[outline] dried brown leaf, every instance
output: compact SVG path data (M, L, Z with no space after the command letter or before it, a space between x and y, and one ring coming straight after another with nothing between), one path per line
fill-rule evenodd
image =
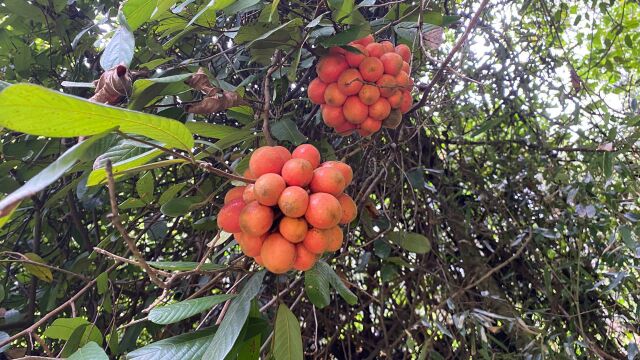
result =
M186 81L187 84L196 90L200 91L206 96L201 101L187 106L186 111L190 113L201 114L209 114L223 111L231 107L247 104L236 92L224 91L212 85L208 77L201 67L197 72Z
M126 66L122 65L119 65L106 71L101 75L100 79L95 82L96 88L95 94L89 100L94 102L112 105L115 105L121 102L123 98L131 94L132 86L132 77L130 72Z

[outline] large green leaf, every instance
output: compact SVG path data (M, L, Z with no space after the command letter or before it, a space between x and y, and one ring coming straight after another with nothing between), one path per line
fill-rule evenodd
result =
M276 360L303 360L303 351L300 325L297 318L285 304L280 304L276 318L273 343L273 355Z
M322 261L317 261L316 267L323 275L325 279L327 279L329 283L348 304L352 305L356 304L358 299L356 295L348 289L342 280L335 272L326 262Z
M41 280L50 283L53 279L53 275L50 269L46 267L36 265L28 263L24 263L24 267L27 272ZM27 253L23 255L33 262L45 264L47 262L38 255L34 253Z
M95 327L84 318L76 317L74 318L58 318L49 326L45 330L43 334L46 337L54 339L69 340L76 329L82 326L90 326L82 333L86 333L90 340L98 342L102 342L101 336ZM91 330L96 329L96 331Z
M297 146L305 142L306 142L307 138L300 132L296 124L292 120L288 119L282 119L278 121L271 125L271 132L273 136L277 139L281 141L288 141Z
M113 36L105 48L100 58L100 65L105 71L113 68L119 65L129 66L134 56L135 44L135 39L132 32L123 26L116 30Z
M120 177L117 175L145 164L164 153L157 149L153 149L117 163L113 164L112 171L115 178ZM87 181L87 186L94 186L106 182L107 176L105 168L99 168L93 170L89 175Z
M430 241L425 236L421 234L402 231L395 231L385 235L391 242L396 244L408 251L420 254L428 253L431 249Z
M216 331L215 327L206 329L161 340L150 344L127 354L125 359L132 360L202 360L208 345Z
M102 133L77 144L61 155L57 160L50 164L39 173L28 181L18 189L0 201L0 215L7 216L10 211L15 208L20 201L35 194L54 182L81 159L85 152L89 150L91 146L108 133ZM4 115L4 109L0 113L0 120ZM0 93L4 94L8 89Z
M246 130L224 125L215 124L211 124L203 122L188 122L184 124L192 133L201 136L216 139L222 139L236 134L241 133L246 135L247 131Z
M157 307L151 310L148 317L150 321L159 324L170 324L175 323L210 309L215 305L221 303L234 297L234 294L223 294L221 295L215 295L183 301L176 303L160 307Z
M128 107L130 109L137 110L141 110L153 100L158 97L162 96L179 94L189 90L191 88L183 81L192 76L191 72L186 74L180 74L156 78L143 79L139 79L134 82L131 98Z
M124 14L128 24L132 31L136 29L148 21L160 16L178 1L176 0L127 0L122 7L122 11Z
M318 269L315 265L314 267L304 273L304 284L305 292L312 304L319 308L323 308L330 304L330 285L328 281Z
M107 360L109 359L105 352L99 345L92 341L89 342L66 359L69 360Z
M122 132L142 135L164 143L168 146L190 151L194 144L193 136L183 124L177 121L157 116L95 103L73 96L61 93L38 86L29 84L15 84L0 92L0 125L13 130L35 135L54 137L72 137L94 135L117 127Z
M367 23L356 25L351 27L347 30L330 36L319 39L319 44L325 47L329 47L336 46L345 45L352 41L359 39L371 34L371 26Z
M250 312L251 302L259 292L266 272L263 270L253 275L245 285L238 295L231 303L225 316L207 350L202 360L223 360L232 348L241 331Z

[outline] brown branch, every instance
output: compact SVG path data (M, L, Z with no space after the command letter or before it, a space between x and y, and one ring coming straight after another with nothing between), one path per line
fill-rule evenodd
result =
M437 82L438 82L456 53L461 49L471 32L478 22L481 14L489 2L489 0L483 0L471 19L469 24L462 35L458 40L438 69L429 83L424 90L421 98L409 111L410 114L419 108L425 105L428 95Z
M263 100L264 100L262 112L263 127L262 128L266 143L269 147L274 145L274 141L270 134L269 125L269 120L271 99L270 84L270 79L272 75L276 70L279 66L278 64L280 61L280 54L278 50L273 58L271 65L267 71L263 84Z
M255 180L232 174L216 168L210 163L203 161L198 161L197 164L198 167L206 171L222 177L247 183L255 183Z
M131 238L129 236L121 221L118 210L118 206L116 197L115 182L112 171L112 164L110 159L107 159L105 168L107 176L108 182L109 195L111 206L111 215L110 213L111 222L121 235L123 239L132 253L138 260L141 266L147 273L151 281L158 286L162 288L167 288L166 284L159 279L155 270L149 266Z

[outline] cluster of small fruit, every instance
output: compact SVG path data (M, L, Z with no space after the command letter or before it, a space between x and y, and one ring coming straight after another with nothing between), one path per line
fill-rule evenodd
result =
M234 235L244 254L250 257L273 273L281 274L293 269L305 271L313 267L320 255L327 251L337 251L342 247L343 233L338 224L347 224L354 220L357 214L356 203L344 191L353 179L352 167L340 161L328 161L321 163L320 152L312 145L304 144L299 146L292 152L281 146L266 146L255 149L250 158L249 167L243 176L255 180L254 184L232 188L225 195L223 208L219 212L217 220L219 228Z
M340 135L347 136L356 131L362 136L368 136L378 131L383 127L395 128L400 124L403 114L410 110L413 100L410 92L414 84L410 76L409 62L411 58L410 48L403 44L395 46L389 41L375 42L372 34L348 44L353 48L346 50L340 47L331 48L329 54L321 58L316 67L317 77L310 82L308 89L308 97L313 103L321 105L323 121Z

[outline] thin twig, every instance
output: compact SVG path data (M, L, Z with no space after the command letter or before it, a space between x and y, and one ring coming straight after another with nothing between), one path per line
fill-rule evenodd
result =
M278 69L280 60L280 53L281 52L277 51L273 58L271 65L267 71L263 84L263 96L264 102L262 111L262 115L263 125L262 129L265 139L267 145L272 146L274 143L273 139L270 134L269 126L270 106L271 100L270 83L270 79L273 73Z
M197 163L198 167L206 171L228 179L241 181L247 183L255 183L255 180L243 177L238 175L232 174L216 168L210 163L203 161L198 161Z

